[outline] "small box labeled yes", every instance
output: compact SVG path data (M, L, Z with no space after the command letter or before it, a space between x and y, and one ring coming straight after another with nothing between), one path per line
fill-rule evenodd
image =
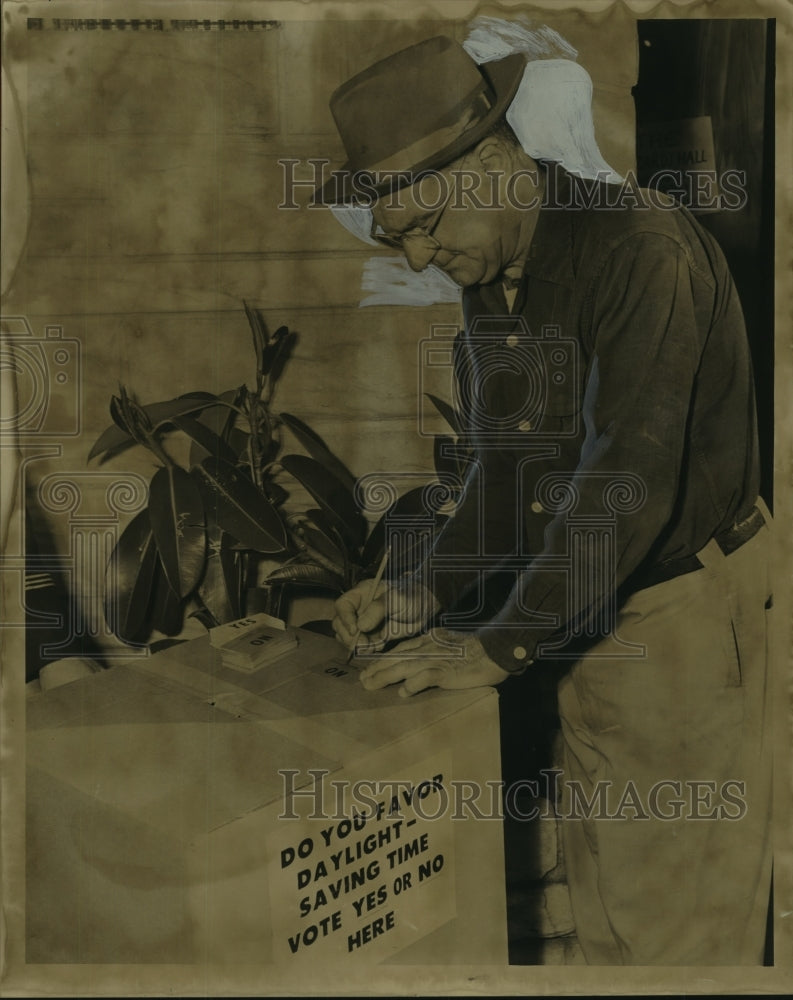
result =
M218 627L210 631L210 644L220 651L223 665L232 669L248 672L256 671L274 662L298 646L298 637L295 629L287 628L283 622L265 614L256 614Z

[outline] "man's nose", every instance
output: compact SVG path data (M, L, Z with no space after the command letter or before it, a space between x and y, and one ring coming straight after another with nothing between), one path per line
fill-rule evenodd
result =
M416 272L423 271L431 262L435 256L439 248L434 242L431 244L418 239L406 239L403 243L403 252L411 269Z

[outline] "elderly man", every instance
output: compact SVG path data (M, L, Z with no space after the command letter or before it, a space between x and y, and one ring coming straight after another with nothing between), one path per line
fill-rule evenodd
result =
M412 269L439 267L462 287L465 325L455 344L455 370L466 441L473 453L462 499L423 566L399 582L365 581L337 601L336 634L349 648L372 652L394 638L405 640L363 668L360 680L371 689L399 682L401 693L492 684L560 657L570 663L557 694L565 750L560 802L567 872L577 933L588 962L599 964L748 964L761 962L770 882L768 733L765 728L765 618L770 601L765 564L769 517L758 495L758 459L751 364L740 306L725 260L715 242L684 209L659 194L575 179L557 164L534 162L505 127L504 115L523 74L522 55L479 66L451 39L434 38L384 59L339 88L330 103L350 160L315 196L329 205L372 196L372 236L402 251Z

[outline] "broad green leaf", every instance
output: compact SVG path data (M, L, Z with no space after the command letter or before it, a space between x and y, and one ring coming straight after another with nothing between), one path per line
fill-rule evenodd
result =
M269 374L272 363L276 356L282 349L284 345L284 340L289 336L290 332L287 326L281 325L274 333L264 353L264 371Z
M210 406L216 405L218 398L206 393L184 395L178 398L141 407L156 430L171 422L173 417L193 413L198 413ZM131 435L120 426L114 425L106 429L99 437L89 453L89 460L104 452L113 450L129 442ZM114 396L111 401L111 414L114 420L123 420L120 401Z
M208 555L205 573L198 590L198 595L218 623L224 623L241 617L241 604L242 580L240 555L231 549L229 536L218 529L210 530Z
M354 545L348 541L343 532L339 520L322 509L313 508L305 511L305 516L311 523L326 539L326 545L332 546L339 554L334 561L334 565L343 566L343 573L346 578L355 573L355 568L360 562L360 545ZM340 557L343 562L338 562Z
M339 529L337 522L328 515L324 510L317 508L312 508L305 511L305 515L312 523L316 527L335 545L342 551L347 551L347 546L343 536Z
M343 593L346 588L345 579L338 574L333 573L323 567L308 563L294 563L280 567L272 572L266 579L266 584L281 583L295 583L303 586L316 587L331 590L338 593Z
M239 406L244 386L228 390L215 397L215 401L195 417L196 419L225 440L228 440L228 432L233 426L239 414L232 407Z
M411 489L397 499L374 525L367 539L362 552L362 562L364 566L375 566L379 563L386 546L386 526L388 519L398 517L402 519L414 517L421 517L426 520L428 513L426 506L423 500L425 486Z
M277 507L281 506L289 497L288 492L281 486L272 480L269 476L265 475L264 488L267 495L273 504Z
M121 408L124 419L125 429L129 430L138 440L144 441L147 433L153 430L152 421L143 407L126 391L125 387L121 385Z
M345 549L341 547L333 536L329 537L327 533L314 524L307 521L300 526L300 532L307 545L314 549L323 557L339 569L340 573L344 574L348 558Z
M442 435L436 435L434 439L434 465L438 479L443 480L449 477L457 478L459 471L459 448L452 436Z
M396 540L391 536L391 553L385 575L386 579L396 579L404 574L413 572L419 567L428 553L428 549L417 536L407 537L403 535L399 535ZM367 568L366 576L371 577L377 572L377 565L372 565Z
M293 455L282 456L280 463L283 468L303 485L339 529L347 542L356 547L362 544L366 534L366 523L354 502L353 495L339 478L315 459L300 455Z
M354 495L356 479L343 463L332 453L322 438L300 419L288 413L281 413L280 418L311 456L338 479L349 492Z
M287 546L286 530L279 514L270 501L237 468L221 459L207 458L194 471L203 497L208 518L246 547L264 553L282 552Z
M250 442L249 450L253 450L254 443L258 446L259 462L262 466L266 464L272 438L272 416L269 412L267 405L262 401L252 397L249 402L249 420L251 431L249 437Z
M401 524L391 527L387 538L390 549L390 554L385 574L385 579L395 579L406 573L414 572L426 558L433 544L434 532L427 538L424 532L411 532L409 525ZM381 556L364 567L363 578L373 578L379 567Z
M153 580L158 557L148 510L144 509L130 521L119 538L108 562L105 575L104 606L105 618L112 632L121 640L127 642L143 641L150 630L146 621Z
M228 444L235 456L235 462L243 456L249 435L247 431L235 426L239 414L236 408L240 407L244 395L247 391L245 386L240 386L235 389L225 391L217 397L218 405L212 405L196 416L196 420L207 427ZM190 466L199 465L206 455L198 445L194 445L190 452Z
M277 333L283 332L283 335L272 343L265 354L264 362L265 370L270 376L271 383L275 384L281 376L286 365L298 340L298 335L282 326Z
M260 311L243 300L244 309L251 329L257 365L257 371L264 373L264 353L269 341L269 336L267 332L266 325Z
M276 460L281 448L281 443L278 437L274 437L270 444L266 458L268 462L273 462Z
M161 403L153 404L143 407L156 429L172 421L173 417L195 413L199 413L211 406L217 405L217 397L207 393L190 393Z
M201 454L197 465L207 455L221 458L233 464L237 459L230 446L215 433L199 421L189 415L173 416L172 421L175 426L193 440L199 447ZM191 450L191 462L193 454Z
M208 631L223 623L217 619L206 606L202 605L191 612L188 617L197 619L204 627Z
M430 393L425 393L426 397L430 400L458 437L463 434L463 428L459 415L452 405Z
M110 399L109 411L114 423L115 428L123 435L128 435L130 432L129 422L125 413L121 398L114 395Z
M135 439L129 434L122 430L114 424L104 430L91 449L88 456L88 461L101 454L105 453L106 458L117 453L125 448L136 444Z
M161 558L157 564L152 591L150 613L153 627L165 635L170 636L176 635L182 630L184 618L184 608L182 602L169 585Z
M229 432L226 438L232 451L236 457L236 462L248 458L248 447L250 435L247 431L234 427Z
M233 547L235 540L224 531L221 541L220 560L232 610L232 619L241 618L244 612L244 593L247 562L247 555L237 550Z
M164 467L155 472L150 485L149 510L155 538L167 580L177 597L183 598L195 588L203 572L206 553L206 538L204 509L200 492L194 479L184 470L178 467Z

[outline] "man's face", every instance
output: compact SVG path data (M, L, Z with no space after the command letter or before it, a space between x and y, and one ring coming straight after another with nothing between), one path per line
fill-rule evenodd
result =
M396 239L411 268L419 272L432 263L462 286L491 282L496 278L516 254L521 216L504 196L504 178L485 169L477 148L442 171L427 175L414 185L379 199L372 211L377 231Z

